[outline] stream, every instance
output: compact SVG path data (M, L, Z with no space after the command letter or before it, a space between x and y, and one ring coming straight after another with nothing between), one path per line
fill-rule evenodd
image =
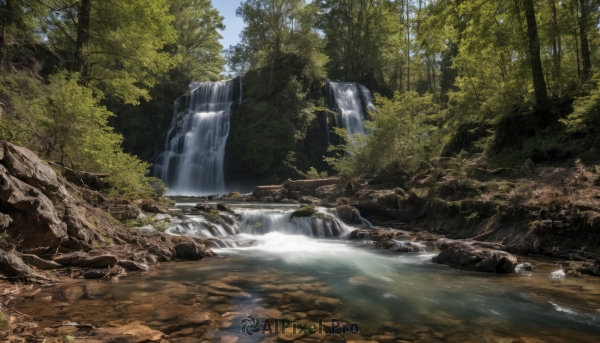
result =
M115 283L79 280L45 291L19 304L19 311L36 314L41 325L68 335L70 326L60 326L66 321L98 327L140 322L154 330L161 330L171 341L192 341L253 342L273 341L317 343L321 341L438 342L598 342L600 338L600 281L593 277L552 279L550 273L559 269L554 261L532 257L533 273L503 275L462 271L430 262L434 254L426 251L402 254L376 249L367 241L353 241L344 239L353 228L344 224L328 209L318 209L326 220L308 217L291 219L291 213L298 205L234 203L230 205L235 212L228 227L212 227L197 216L181 215L168 230L172 234L194 235L211 238L217 257L194 262L178 262L159 264L143 275L129 275ZM262 333L265 319L283 319L291 325L285 335ZM326 332L338 324L331 319L339 319L338 335L298 330L293 334L292 325L320 327ZM340 334L343 324L359 326L358 333ZM241 331L244 319L252 335ZM193 204L181 203L176 206L181 210Z

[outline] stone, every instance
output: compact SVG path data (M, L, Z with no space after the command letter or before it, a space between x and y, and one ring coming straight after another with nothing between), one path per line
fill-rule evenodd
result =
M287 343L292 343L299 340L304 337L304 333L300 334L287 333L283 334L279 334L277 337L277 341ZM286 331L289 330L291 331L291 327L286 329Z
M3 271L9 276L25 277L33 274L33 269L24 263L23 260L14 254L0 249L0 271Z
M120 326L110 326L99 328L94 331L96 337L102 337L103 340L110 341L126 341L131 343L135 343L151 341L157 341L163 338L164 334L160 331L154 330L145 325L140 321L135 321L128 324Z
M376 335L372 336L371 340L377 341L381 343L395 343L396 339L397 339L395 335L387 334L383 335Z
M217 203L217 210L221 211L232 212L233 212L231 208L227 205L222 203Z
M360 214L360 212L355 208L351 206L347 205L343 205L343 206L336 207L336 212L337 210L338 215L343 222L349 225L354 225L352 224L358 225L362 224L362 220Z
M111 254L107 254L97 255L93 256L83 252L74 252L70 253L61 255L54 258L54 261L62 265L68 266L72 266L92 268L103 268L117 265L118 261L117 257Z
M282 186L281 185L277 185L275 186L257 186L252 194L253 197L257 199L261 199L266 197L271 196L282 188Z
M516 258L508 252L477 246L474 242L464 241L453 241L446 245L451 245L447 249L442 251L438 256L432 259L435 263L445 264L462 269L475 271L497 273L510 273L514 272L518 262ZM445 246L443 243L441 246Z
M206 252L205 248L199 245L193 241L189 241L185 242L180 242L174 246L175 253L177 258L181 259L192 260L197 260L202 259L206 256Z
M149 270L149 266L146 264L138 262L127 260L119 260L117 264L122 267L129 271L139 271L144 272Z
M129 203L124 204L117 204L109 207L108 212L116 219L122 222L129 220L134 220L138 218L142 213L140 209L136 205Z
M242 290L241 288L233 286L220 282L209 283L209 287L222 291L231 292L241 292Z
M77 300L83 297L85 294L84 288L80 286L72 286L65 288L62 292L63 296L68 300Z
M208 314L203 312L196 312L188 314L177 321L180 326L199 325L207 324L211 322L211 320Z
M143 202L141 208L142 206L142 210L147 212L154 213L164 214L168 214L168 210L167 209L152 202Z
M22 260L29 265L42 270L52 270L56 269L63 268L63 266L57 262L43 259L35 255L30 255L26 254L21 256Z

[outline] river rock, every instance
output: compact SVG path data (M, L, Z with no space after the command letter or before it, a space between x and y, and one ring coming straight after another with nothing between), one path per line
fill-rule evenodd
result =
M360 213L357 209L351 206L347 205L343 205L343 206L336 207L336 212L337 210L338 215L343 222L350 225L357 224L359 225L362 224Z
M0 250L0 271L4 271L8 276L13 276L22 277L27 276L32 274L33 272L32 268L25 264L22 259L12 253Z
M261 199L272 195L276 192L282 188L282 186L280 185L276 185L274 186L257 186L252 194L253 197L257 199Z
M147 212L154 213L164 214L168 214L168 210L167 209L152 202L143 202L141 208L142 206L142 210Z
M216 207L218 208L216 209L220 211L233 212L231 208L227 205L222 203L217 203Z
M209 287L213 288L217 290L229 292L241 292L242 290L241 288L233 286L220 282L209 283Z
M510 273L514 272L518 262L514 256L507 252L499 250L483 247L477 244L481 242L454 241L449 244L446 250L442 251L438 256L433 258L433 262L444 264L463 269L475 271L498 273Z
M27 255L27 254L21 256L23 261L28 264L36 268L44 270L52 270L56 269L63 268L63 266L57 262L43 259L35 255Z
M206 255L205 247L199 245L192 241L188 241L186 242L181 242L175 245L174 248L176 255L176 257L180 259L193 260L203 259Z
M142 271L144 272L149 270L149 266L146 264L138 262L127 260L122 260L117 263L117 264L122 267L129 271Z
M117 265L118 261L117 257L113 255L109 254L105 254L93 256L83 252L74 252L72 253L64 254L54 258L54 261L62 265L68 266L72 266L92 268L103 268Z

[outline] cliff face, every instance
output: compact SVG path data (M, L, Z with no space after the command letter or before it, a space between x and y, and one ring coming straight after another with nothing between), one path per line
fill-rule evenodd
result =
M27 253L42 254L51 251L55 251L60 247L79 250L91 249L93 243L105 241L100 235L94 233L94 228L102 228L110 231L110 225L101 221L87 208L67 192L65 184L49 166L43 162L33 153L26 149L7 142L0 142L0 209L3 217L1 229L14 240L17 250Z

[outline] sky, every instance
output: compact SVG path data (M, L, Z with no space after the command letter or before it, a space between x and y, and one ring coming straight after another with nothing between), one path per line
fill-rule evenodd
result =
M213 0L212 2L214 7L220 12L220 15L224 17L224 23L226 27L225 31L221 31L222 38L221 43L226 50L231 45L236 45L240 40L239 36L244 26L242 19L236 16L236 10L239 6L242 0Z

